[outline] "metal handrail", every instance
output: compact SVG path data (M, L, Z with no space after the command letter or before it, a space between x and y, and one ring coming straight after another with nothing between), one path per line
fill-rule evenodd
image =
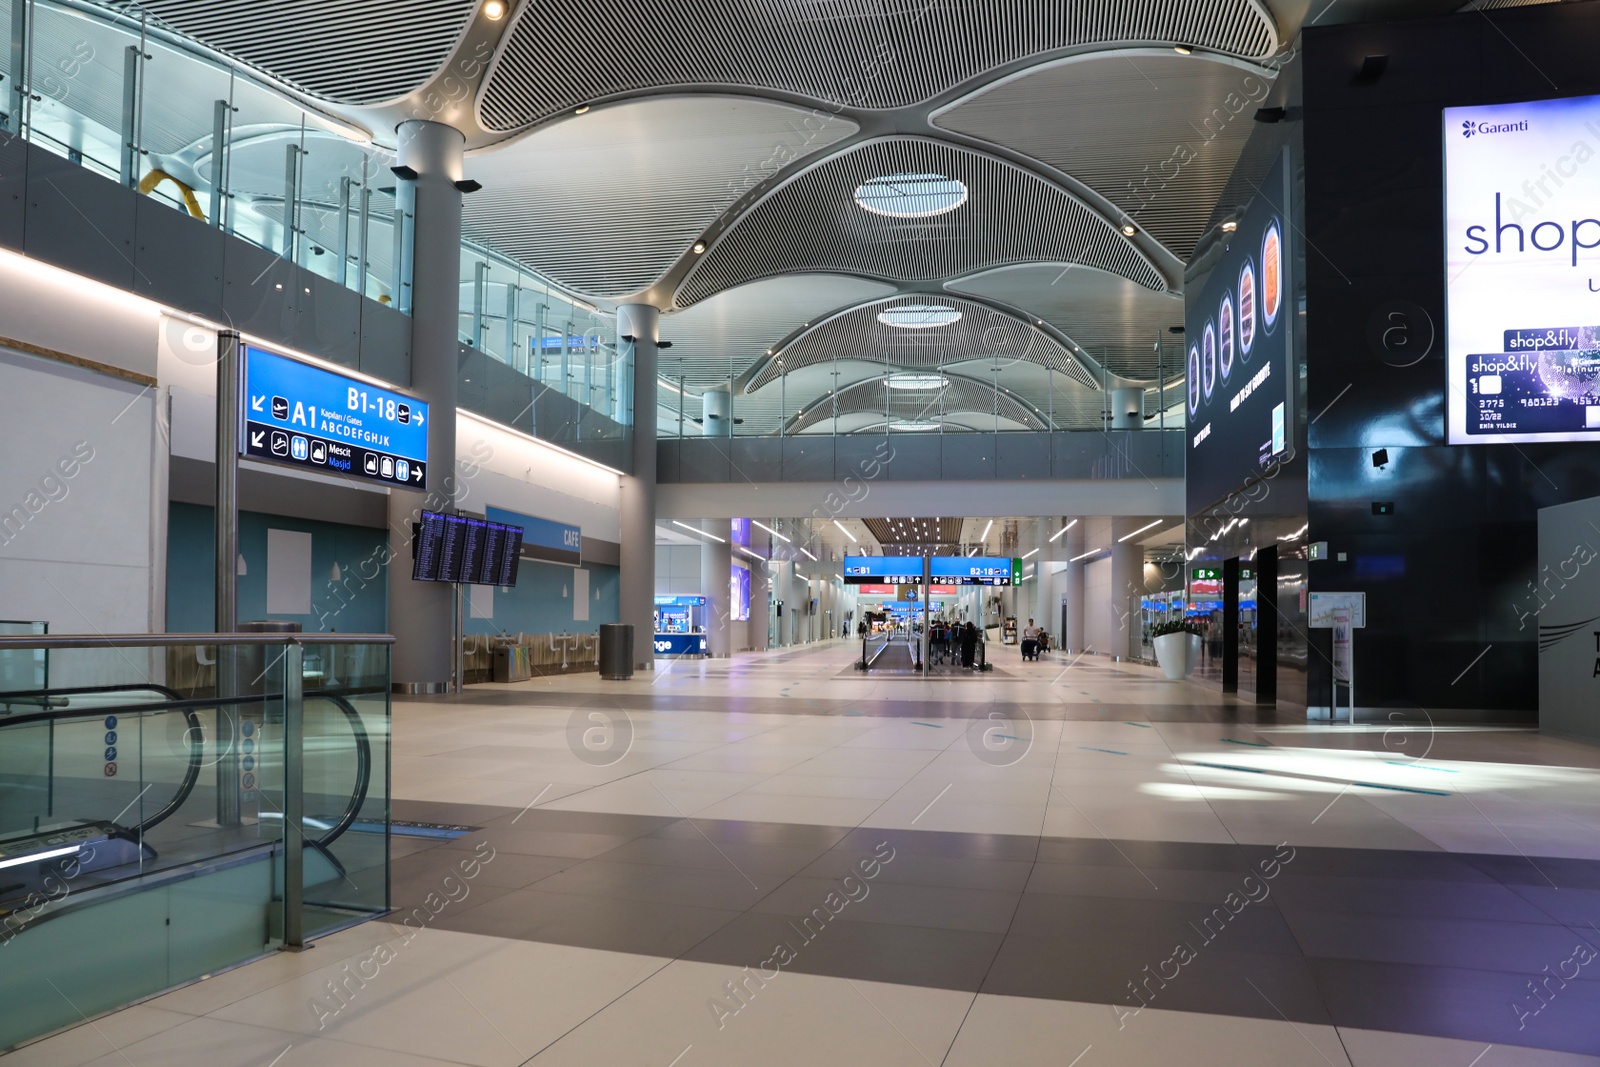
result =
M190 750L189 761L184 778L167 805L130 830L140 836L177 811L188 799L196 783L203 758L203 743L195 710L203 708L231 708L281 699L281 694L251 694L230 698L184 698L164 686L142 685L137 687L169 692L175 699L161 703L80 708L62 707L0 718L0 730L46 721L80 718L96 718L109 714L148 714L174 712L185 716ZM304 700L323 699L333 704L344 716L354 736L357 765L351 798L344 811L318 839L305 838L307 843L324 850L347 831L356 820L370 790L372 763L370 739L358 712L342 695L322 690L311 690L304 693ZM385 692L380 689L354 689L344 693ZM125 687L102 687L111 691Z
M228 634L214 633L192 634L162 634L64 635L34 635L0 636L0 651L15 649L105 648L125 648L222 645L296 645L303 646L375 644L395 644L395 636L387 634L311 634L297 633L275 634Z

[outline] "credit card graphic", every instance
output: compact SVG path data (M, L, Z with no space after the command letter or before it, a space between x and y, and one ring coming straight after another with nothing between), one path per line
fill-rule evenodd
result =
M1571 433L1593 433L1600 439L1600 347L1474 354L1466 359L1466 431L1472 435Z

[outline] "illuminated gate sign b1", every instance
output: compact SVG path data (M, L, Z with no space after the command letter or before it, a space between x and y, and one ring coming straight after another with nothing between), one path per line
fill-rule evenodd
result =
M428 403L356 378L245 344L240 454L251 458L314 470L331 471L391 485L426 490Z

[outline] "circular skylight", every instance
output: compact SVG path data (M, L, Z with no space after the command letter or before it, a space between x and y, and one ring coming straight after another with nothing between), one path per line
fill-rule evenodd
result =
M888 379L889 388L899 390L926 391L939 390L949 383L942 375L935 374L901 373L892 375Z
M949 325L961 319L963 313L947 305L920 304L894 306L879 312L877 317L880 322L890 326L909 329L929 328Z
M856 202L867 211L891 217L909 218L934 216L953 210L967 200L968 192L966 185L958 180L936 173L909 174L904 173L870 179L859 186L855 193Z

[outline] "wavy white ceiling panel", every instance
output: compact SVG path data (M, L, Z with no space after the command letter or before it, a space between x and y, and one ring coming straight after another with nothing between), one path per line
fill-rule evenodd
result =
M1271 87L1272 75L1258 68L1194 56L1146 51L1071 59L1028 72L982 90L933 117L937 126L998 144L1039 160L1085 183L1110 201L1182 261L1188 259L1253 127L1253 111Z
M790 160L815 152L853 133L857 126L848 120L829 118L815 130L802 125L803 110L750 98L703 96L646 99L608 106L543 129L508 146L469 157L466 175L483 182L484 190L466 198L464 215L467 232L576 291L601 298L626 296L648 288L739 198Z
M998 265L1034 261L1080 262L1103 268L1152 289L1165 290L1164 280L1146 256L1108 221L1054 183L993 156L926 138L896 136L869 141L826 159L779 186L750 209L710 247L677 290L675 303L686 307L720 291L759 278L795 272L825 271L857 274L905 283L929 283ZM922 179L940 175L966 186L966 195L954 208L918 217L898 217L869 210L857 201L857 191L868 183L882 183L892 176Z
M1180 371L1178 351L1182 346L1170 343L1169 327L1184 324L1182 296L1154 292L1103 271L1074 266L1033 264L990 271L951 283L949 289L1022 307L1069 337L1112 373L1135 380L1152 381L1158 377L1157 339L1168 341L1172 358L1163 368L1169 379Z

